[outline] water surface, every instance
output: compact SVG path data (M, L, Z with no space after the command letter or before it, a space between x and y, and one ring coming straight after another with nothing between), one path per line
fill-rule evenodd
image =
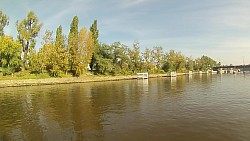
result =
M33 140L38 141L53 141L57 140L76 141L80 140L85 141L150 141L154 140L161 141L181 141L185 140L200 141L250 141L250 75L226 75L204 75L182 76L175 78L157 78L146 80L131 80L93 83L43 86L8 88L4 88L0 89L0 141L10 140L25 141Z

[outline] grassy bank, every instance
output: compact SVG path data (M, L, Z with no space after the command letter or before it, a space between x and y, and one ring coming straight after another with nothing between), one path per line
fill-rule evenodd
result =
M9 76L4 78L2 77L0 81L0 88L9 87L29 86L46 85L62 84L79 83L96 82L109 81L128 80L133 79L137 79L137 75L118 76L103 76L87 75L79 77L73 77L65 76L61 78L50 78L45 75L46 76L29 76L29 78L27 77L19 77L15 76L13 77ZM150 78L161 77L166 77L169 75L165 74L150 74L149 76Z

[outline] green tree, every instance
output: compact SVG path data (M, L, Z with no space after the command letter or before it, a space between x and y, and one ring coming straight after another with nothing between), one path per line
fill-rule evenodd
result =
M190 71L193 71L194 69L194 59L193 61L192 57L187 57L186 60L186 69Z
M69 62L70 70L74 77L76 74L77 68L77 64L76 60L77 58L78 42L78 17L76 16L75 15L71 23L70 27L70 31L68 37L68 42L69 58Z
M169 53L166 54L166 59L167 59L163 66L163 70L167 72L175 71L180 72L185 72L186 70L185 66L186 62L185 57L181 52L175 52L174 50L170 50Z
M139 42L137 42L135 41L133 45L133 49L131 50L129 50L129 56L131 63L130 62L131 66L130 67L133 73L135 73L139 71L141 71L141 60L142 62L141 58L142 59L140 55L140 53Z
M20 68L20 64L21 48L21 44L20 44L17 42L13 41L12 37L7 36L3 36L1 37L0 38L0 59L2 70L4 75L8 74L12 74L17 70Z
M58 64L61 71L65 72L66 76L67 74L69 62L68 61L68 56L69 56L67 48L66 49L65 37L62 32L62 27L61 25L57 28L56 33L56 38L55 42L56 54L55 58L57 63Z
M43 47L44 45L44 49L46 49L47 53L47 59L46 70L48 71L49 75L53 77L57 77L60 76L60 66L59 66L61 61L60 58L60 51L55 44L53 37L52 38L53 32L49 31L46 31L45 34L44 39L43 37L44 42Z
M156 71L158 72L162 69L164 58L163 48L161 47L154 47L152 51L152 55L151 53L153 59L153 63L155 64L157 70Z
M97 25L97 20L94 20L94 23L91 25L90 30L92 33L92 37L94 41L95 46L97 46L99 42L98 39L99 35L99 31Z
M216 61L211 58L207 56L204 56L204 54L201 58L197 58L195 61L195 70L200 71L205 71L213 69L211 68L217 66L218 64Z
M45 34L44 38L43 36L42 49L41 47L38 53L37 53L33 50L30 51L30 55L31 59L29 62L31 67L30 68L31 72L36 73L43 73L45 69L49 74L50 76L55 77L60 76L60 71L61 73L59 61L60 60L59 55L58 49L55 45L54 40L52 37L53 32L49 31L46 31Z
M8 26L9 24L9 20L7 16L1 11L0 12L0 36L4 36L4 30L5 26Z
M59 68L58 63L57 65L56 55L57 53L55 48L54 41L52 37L53 32L49 31L45 31L45 34L43 38L42 47L39 51L38 54L39 56L43 56L44 57L39 59L41 59L40 63L41 63L40 65L46 69L46 70L50 75L51 76L55 76L57 75L56 72Z
M37 17L33 11L30 11L28 14L26 19L24 19L20 22L17 21L16 24L17 29L18 33L18 39L21 44L22 44L23 52L23 61L22 70L24 70L28 68L28 55L30 50L34 49L36 42L35 38L37 37L40 30L42 26L42 25L39 21Z
M144 61L143 69L148 72L152 72L153 70L153 65L152 61L153 63L153 58L151 54L152 52L150 49L146 48L144 53L143 54L143 61L144 59L143 63Z
M128 51L128 47L126 45L119 43L121 42L116 42L111 45L111 49L113 50L113 56L114 54L113 58L114 72L114 73L119 74L119 73L124 74L129 73L130 69L129 68L129 63L130 59L129 61Z
M92 33L93 38L94 42L94 46L95 46L93 55L91 59L90 66L91 70L92 70L96 69L93 67L96 66L98 54L97 53L99 49L99 43L98 39L99 35L99 31L97 25L97 20L94 20L94 23L91 25L90 30Z
M99 44L99 47L95 49L95 63L93 67L94 68L96 69L94 70L96 74L111 74L113 71L114 66L113 65L114 56L113 54L113 50L111 46L104 44Z
M41 55L40 51L38 54L34 49L30 51L30 58L29 62L30 68L29 68L31 72L31 73L38 74L43 73L45 68L45 64L43 64L44 60L44 56L41 56Z

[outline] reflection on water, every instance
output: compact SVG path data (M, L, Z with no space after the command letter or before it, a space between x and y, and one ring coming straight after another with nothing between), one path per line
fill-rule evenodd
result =
M244 75L200 75L182 76L170 78L157 78L153 79L120 81L95 83L62 85L9 88L0 89L0 141L11 140L18 140L22 141L33 140L89 140L98 141L135 140L153 140L162 141L169 140L173 141L184 140L201 141L199 140L241 141L250 140L250 97L249 93L250 89L249 85L250 79L249 75Z

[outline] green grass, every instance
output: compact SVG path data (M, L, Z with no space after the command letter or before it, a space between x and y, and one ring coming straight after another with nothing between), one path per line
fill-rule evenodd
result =
M54 78L56 77L51 77L48 73L36 74L32 74L28 71L19 71L21 72L14 73L13 77L12 75L9 75L3 76L3 73L0 72L0 80L16 80L31 79L41 79L50 78ZM71 75L70 73L66 75L67 74L62 73L64 74L60 74L60 77L57 78L65 78L72 77L72 73ZM81 77L86 77L86 76L90 77L94 77L97 76L92 74L92 73L87 73L80 76Z
M0 73L0 80L15 80L30 79L37 79L50 78L50 77L47 73L41 74L30 74L30 72L26 71L21 71L23 72L14 73L13 77L12 75L8 75L4 76L2 75L4 74Z

